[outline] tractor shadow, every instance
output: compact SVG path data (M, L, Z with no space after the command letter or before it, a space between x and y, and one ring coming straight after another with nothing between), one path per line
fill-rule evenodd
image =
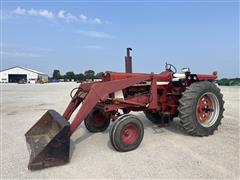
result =
M70 139L70 146L69 159L71 160L72 157L76 146L80 143L88 138L94 134L95 133L91 133L86 130L82 127L79 128L84 129L84 133L81 135L75 140Z
M165 128L169 131L180 135L189 136L189 134L187 134L185 130L182 126L180 122L180 119L178 118L174 118L172 122L169 124L171 125Z
M88 132L88 130L84 127L80 127L79 130L81 129L85 132L81 135L75 140L70 139L70 146L69 159L71 160L72 157L76 146L90 137L95 134L100 134L98 133L105 134L109 134L109 132L113 123L111 123L107 129L103 132L94 133ZM115 150L112 146L110 141L108 141L108 147L111 149Z
M188 135L183 128L180 122L180 119L176 117L176 118L172 119L174 120L170 122L169 125L164 126L160 125L153 124L153 123L146 118L144 114L139 114L138 117L142 122L144 126L144 129L151 128L153 130L153 134L161 134L166 132L165 129L168 131L178 134L186 136L188 136Z
M151 127L153 134L161 134L166 133L166 130L180 135L187 136L189 136L188 135L183 128L180 122L180 119L178 118L174 118L172 122L167 126L163 126L154 124L146 118L144 114L138 114L137 117L142 121L145 130ZM96 133L91 133L87 131L84 127L79 127L82 129L84 129L84 133L75 140L70 140L70 153L69 157L71 161L75 148L78 144L82 142L91 136L95 134ZM110 139L109 139L107 143L108 148L114 151L116 151L111 142ZM107 134L105 133L109 134L109 132L111 129L114 123L112 121L109 126L106 130L106 131L100 133Z

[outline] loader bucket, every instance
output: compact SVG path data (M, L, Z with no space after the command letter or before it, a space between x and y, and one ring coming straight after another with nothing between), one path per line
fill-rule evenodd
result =
M25 135L28 148L30 154L30 158L28 166L29 170L35 170L53 166L61 165L66 163L69 161L70 139L69 131L70 125L68 121L62 116L54 110L48 110L40 119Z

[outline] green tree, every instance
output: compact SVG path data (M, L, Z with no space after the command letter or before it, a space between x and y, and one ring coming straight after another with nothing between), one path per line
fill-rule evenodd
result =
M56 79L60 79L61 77L60 71L56 69L53 71L53 77L51 78Z
M72 80L72 79L76 80L76 78L74 72L70 71L65 74L66 79Z
M97 73L95 77L98 79L102 79L104 72L101 72Z
M92 70L88 70L84 72L84 74L87 80L88 79L94 79L95 75L95 72Z
M81 82L85 80L85 78L84 74L80 73L81 74L76 74L75 76L76 80L81 81Z
M217 80L217 83L222 86L239 86L240 84L240 78L234 78L230 79L224 78L223 79Z

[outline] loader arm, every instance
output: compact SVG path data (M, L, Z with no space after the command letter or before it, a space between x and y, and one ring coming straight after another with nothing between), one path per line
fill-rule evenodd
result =
M113 92L121 90L138 83L152 79L152 75L144 75L146 76L128 78L124 79L109 81L99 83L95 83L91 85L90 91L89 91L84 99L79 99L77 98L72 100L64 113L64 118L69 119L74 110L82 103L82 105L74 119L70 127L70 135L74 134L73 133L81 123L91 111L97 104L98 102L103 101L107 99L109 94L113 93ZM78 94L82 91L77 91L74 97L78 97Z

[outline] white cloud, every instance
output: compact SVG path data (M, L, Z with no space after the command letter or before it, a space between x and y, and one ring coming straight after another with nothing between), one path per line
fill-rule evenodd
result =
M80 16L79 14L79 19L84 22L88 21L87 20L87 16L83 15L82 13Z
M78 16L78 17L70 13L66 13L66 11L62 10L61 9L58 13L58 18L62 19L68 22L86 22L87 20L87 16L86 16L82 14Z
M58 13L58 17L61 18L65 18L64 13L66 12L64 10L60 10Z
M96 18L95 17L94 22L98 24L102 24L102 20L98 18Z
M26 15L30 16L43 17L49 19L54 19L63 20L67 22L80 22L92 24L103 24L107 22L108 21L104 21L97 17L93 18L90 18L83 14L77 15L75 15L69 12L67 12L64 10L57 11L59 12L55 14L55 13L49 10L45 9L36 9L32 8L30 9L26 9L19 7L18 7L10 13L20 16Z
M48 19L53 19L54 17L53 13L51 11L45 10L39 10L39 15L43 17L50 18Z
M58 16L57 17L64 20L68 22L71 22L78 21L78 18L70 13L67 13L66 15L66 11L62 10L61 9L58 13Z
M25 15L26 14L26 10L24 8L18 7L13 11L13 14L20 15Z
M37 10L33 9L31 9L27 11L29 15L34 16L38 16L38 14Z
M54 17L54 16L53 12L46 10L40 10L42 9L38 10L34 9L33 8L27 11L27 13L31 16L39 16L44 17L49 19L53 19Z
M65 16L66 21L71 22L78 21L78 18L70 13L66 13L68 14Z
M66 11L62 10L58 12L58 17L65 20L65 21L70 22L83 22L87 23L91 21L87 19L89 18L85 15L81 14L78 16L76 16L70 13L66 13Z
M32 9L34 8L28 9L29 10L19 7L16 8L16 9L12 11L12 14L19 15L25 15L34 16L38 16L50 19L53 19L54 17L54 13L48 10L44 9Z
M80 30L76 32L78 33L89 37L100 38L113 38L113 36L107 33L103 32L91 31L86 31Z
M89 24L103 24L108 22L106 21L104 21L97 17L95 18L90 18L83 14L77 15L75 15L71 13L64 10L61 10L56 13L56 14L53 12L49 10L45 9L36 9L32 8L30 9L26 9L19 7L18 6L15 10L11 11L11 13L19 16L27 16L42 17L48 19L53 19L57 21L64 21L70 23L74 22L79 23L79 22ZM77 33L86 36L96 38L113 38L113 36L105 32L92 31L76 30L72 31L75 33Z

